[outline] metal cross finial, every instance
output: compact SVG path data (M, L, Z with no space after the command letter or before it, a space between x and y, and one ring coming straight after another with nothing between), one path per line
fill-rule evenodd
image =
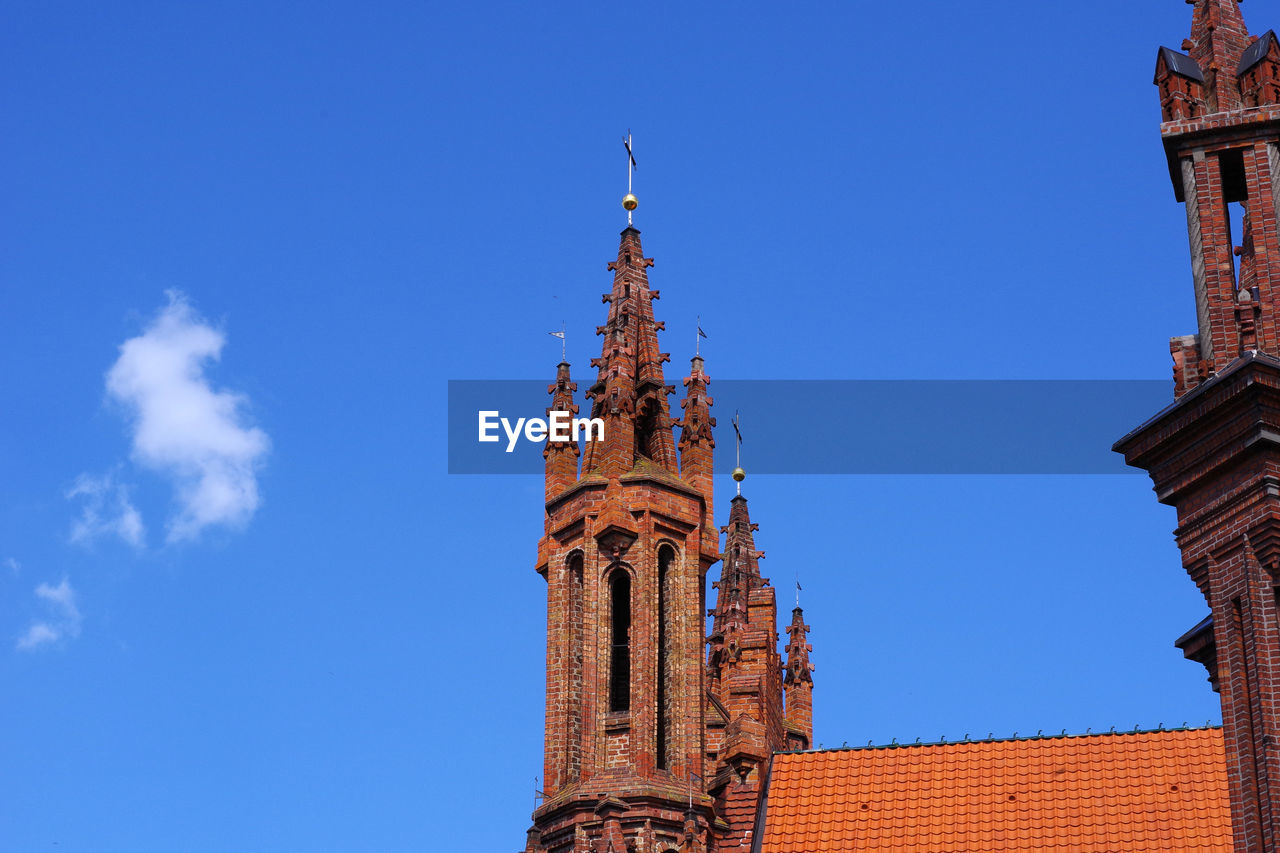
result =
M624 140L624 146L627 152L628 160L628 186L627 193L630 197L633 191L633 171L638 168L633 152L631 131L628 128L628 133ZM633 208L628 208L628 226L633 225L632 218Z
M736 436L735 457L735 461L736 469L741 469L741 452L742 436L740 430L740 420L738 411L736 410L731 422ZM740 471L735 473L735 479L737 479L737 495L741 496L741 480L736 478Z

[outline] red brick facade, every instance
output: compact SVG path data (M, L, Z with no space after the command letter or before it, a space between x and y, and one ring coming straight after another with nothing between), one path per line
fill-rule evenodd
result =
M808 797L800 783L768 803L771 761L776 754L812 749L812 667L804 614L797 606L787 629L786 663L778 651L776 592L762 576L746 499L731 501L723 551L713 519L713 406L702 358L693 358L679 421L671 417L654 303L638 229L623 230L605 323L597 376L585 395L606 429L600 441L547 444L545 533L538 545L537 569L547 581L547 668L543 803L535 810L524 853L702 853L794 848L792 840L828 830L826 797ZM1187 656L1205 664L1222 703L1225 776L1236 853L1280 851L1280 229L1280 42L1273 33L1251 38L1236 0L1194 0L1192 34L1179 51L1161 47L1156 60L1163 139L1176 196L1186 209L1197 322L1197 333L1172 339L1176 402L1115 444L1128 463L1150 472L1159 500L1176 508L1183 565L1208 602L1210 616L1177 641ZM560 364L549 410L577 413L569 364ZM1037 819L1029 837L1070 836L1077 828ZM715 609L706 610L706 572L722 562ZM1123 834L1126 816L1106 812L1098 827ZM856 773L832 781L846 787L867 782ZM1191 816L1211 801L1176 805ZM810 802L817 816L796 817ZM1208 825L1188 818L1188 833Z
M1177 539L1184 566L1205 597L1212 616L1178 641L1188 656L1206 664L1221 698L1235 849L1241 853L1280 850L1280 327L1280 249L1276 217L1280 188L1280 53L1273 32L1259 39L1249 37L1236 0L1197 0L1186 55L1162 47L1156 63L1164 118L1162 135L1177 198L1186 205L1198 328L1197 334L1172 339L1177 402L1116 444L1128 463L1149 471L1159 500L1178 509ZM1239 234L1232 234L1232 204L1238 204Z
M662 365L669 355L660 353L648 269L637 228L623 230L611 291L602 297L609 306L595 383L587 390L592 416L606 423L603 441L546 443L546 531L538 546L537 570L547 581L547 668L543 804L534 812L526 853L663 853L673 851L749 850L770 756L787 745L807 747L812 737L812 685L802 615L791 629L795 683L787 682L799 715L793 724L784 719L783 665L779 654L774 591L760 576L745 498L734 499L723 556L712 514L714 420L702 358L693 358L679 421L670 416ZM550 410L577 413L569 364L559 364ZM706 611L706 572L724 557L716 610ZM707 615L715 615L712 637L704 636Z

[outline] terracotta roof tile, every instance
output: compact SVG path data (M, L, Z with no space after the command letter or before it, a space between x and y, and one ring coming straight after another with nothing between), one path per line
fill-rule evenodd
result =
M818 751L774 755L761 853L825 853L839 851L914 853L1022 853L1028 851L1124 850L1128 853L1167 853L1170 849L1195 853L1230 853L1232 846L1225 760L1221 729L1200 729Z

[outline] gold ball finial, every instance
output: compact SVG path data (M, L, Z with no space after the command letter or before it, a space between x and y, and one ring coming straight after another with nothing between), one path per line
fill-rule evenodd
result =
M735 467L731 474L733 480L740 483L745 479L746 473L744 469L740 467Z
M638 199L633 193L627 193L622 200L622 205L626 211L634 211L638 206Z

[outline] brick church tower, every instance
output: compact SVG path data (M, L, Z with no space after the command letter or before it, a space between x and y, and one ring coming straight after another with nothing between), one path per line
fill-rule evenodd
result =
M1211 615L1177 642L1187 656L1205 664L1221 699L1235 849L1241 853L1280 850L1280 247L1276 213L1280 200L1280 48L1274 31L1257 38L1248 34L1237 0L1188 0L1194 4L1191 38L1181 44L1185 53L1161 47L1155 67L1163 114L1161 131L1176 198L1186 206L1198 333L1172 339L1176 402L1116 444L1128 463L1150 472L1159 501L1176 507L1178 524L1175 534L1184 567L1206 598Z
M595 380L587 391L591 417L605 421L601 440L548 442L545 447L545 532L538 545L537 570L547 582L547 658L543 793L524 847L526 853L696 853L749 849L772 754L788 746L807 748L812 736L812 685L802 613L793 622L785 694L773 589L760 577L745 498L733 500L709 657L706 648L706 572L722 557L713 516L713 427L703 359L693 358L679 420L672 417L658 334L663 327L652 311L660 292L651 289L639 231L630 224L622 233L610 291L602 296L608 310ZM578 413L569 364L561 363L549 391L552 411ZM794 695L797 720L784 720L784 701Z

